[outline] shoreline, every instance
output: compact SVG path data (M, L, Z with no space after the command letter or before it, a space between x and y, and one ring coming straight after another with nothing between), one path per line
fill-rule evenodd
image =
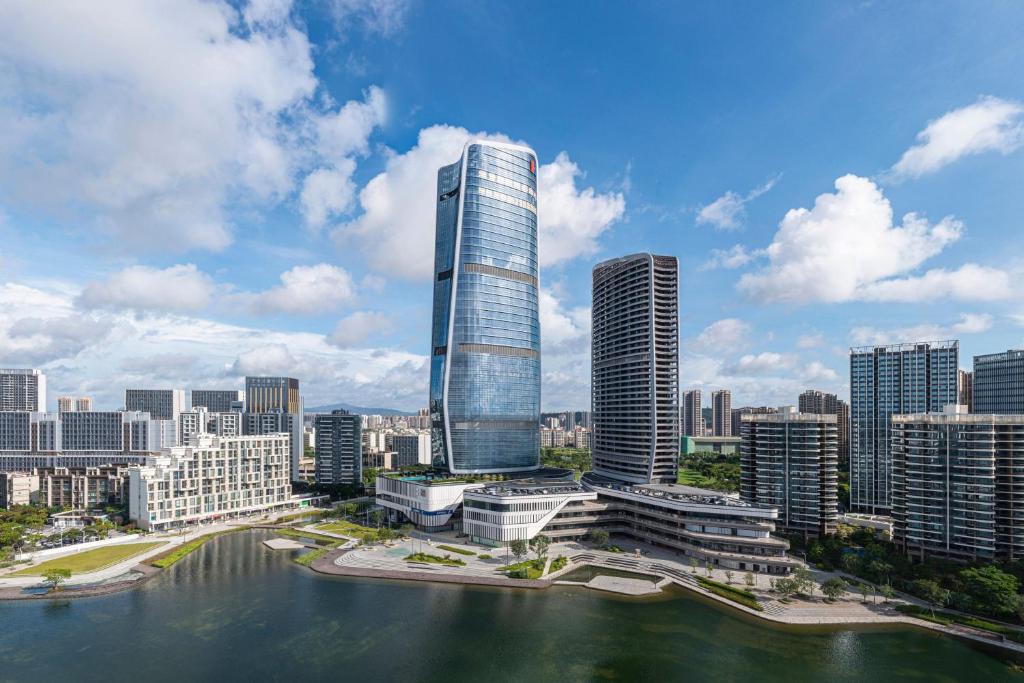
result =
M669 590L683 590L686 597L706 601L720 607L729 608L738 616L763 624L794 629L811 628L839 629L843 627L872 628L916 628L994 648L1024 662L1024 645L992 634L981 633L963 626L946 626L888 610L876 618L859 618L848 614L810 620L788 618L783 614L755 610L669 575L657 574L668 581ZM567 571L586 566L601 568L602 564L585 559L579 562L574 561L550 578L536 579L516 579L463 575L444 571L393 570L335 565L335 560L350 551L342 547L331 550L304 568L319 576L364 579L375 579L532 590L545 590L553 587L574 588L588 588L583 584L562 583L556 578ZM54 601L107 596L139 588L166 570L141 562L129 567L125 574L134 572L142 575L137 578L81 588L66 589L39 594L25 593L23 587L0 587L0 601ZM609 597L634 601L657 596L650 595L637 597L602 591ZM273 527L260 526L237 531L275 531ZM216 537L222 533L207 534Z

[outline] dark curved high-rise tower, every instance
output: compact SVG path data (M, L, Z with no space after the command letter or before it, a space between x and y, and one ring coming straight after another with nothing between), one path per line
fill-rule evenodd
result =
M489 473L539 469L540 357L538 294L536 154L528 147L487 141L472 141L465 146L461 160L438 171L434 293L430 393L433 464L455 473Z
M596 474L634 483L675 483L677 477L680 427L678 364L678 258L641 253L599 263L593 270L592 355L593 470Z

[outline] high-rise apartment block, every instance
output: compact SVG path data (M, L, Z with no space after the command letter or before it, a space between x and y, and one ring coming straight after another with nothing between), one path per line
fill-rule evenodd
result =
M351 414L344 410L336 410L329 414L318 414L315 420L315 467L317 483L331 485L358 485L362 480L362 441L360 416Z
M0 369L0 411L17 411L46 412L46 375L39 370L35 369Z
M438 170L430 389L433 464L454 473L492 473L539 469L540 372L541 358L538 300L537 213L537 155L528 147L478 140L467 143L460 160Z
M849 404L842 400L835 394L809 389L800 394L798 401L798 409L800 413L819 414L831 414L837 416L838 445L838 461L844 468L848 464L849 456L849 425L850 411Z
M299 381L293 377L246 376L245 381L245 405L244 434L268 434L286 430L292 436L291 457L291 475L295 480L299 480L300 462L303 456L303 406L299 390Z
M634 483L675 482L677 477L679 444L678 277L678 258L642 253L614 259L598 264L593 271L592 354L593 472L599 475Z
M125 410L130 411L148 412L151 418L157 420L177 420L180 412L186 408L184 389L125 389Z
M741 419L742 415L754 414L758 415L773 414L778 412L778 408L773 406L757 406L759 407L744 406L744 407L732 409L731 432L730 436L739 438L742 424Z
M778 526L789 531L811 536L834 533L837 523L837 419L835 415L798 413L792 408L773 414L741 416L741 471L740 496L742 500L763 507L773 507L779 509Z
M712 392L712 426L713 436L730 436L732 432L732 424L731 391L723 389Z
M963 406L949 406L943 413L900 415L892 417L893 493L892 498L893 540L914 558L941 557L974 561L1017 561L1024 558L1024 517L1021 513L1024 487L1024 415L966 414Z
M58 412L88 412L92 410L92 398L84 396L77 397L64 395L57 398Z
M1009 350L1004 352L975 356L973 360L972 395L973 402L969 404L971 412L982 414L1024 414L1024 350Z
M957 402L958 341L906 343L887 346L852 348L850 358L851 420L850 461L851 491L851 507L858 512L887 514L891 508L892 462L890 447L892 437L891 420L892 415L943 411L944 407Z
M191 405L193 409L201 407L206 408L209 413L245 412L245 392L238 390L219 390L213 389L199 390L191 390Z
M974 374L972 371L958 370L958 404L967 407L967 413L974 412L973 389L973 380Z
M682 424L682 434L686 436L704 436L704 420L702 416L701 403L701 394L700 390L685 390L682 394L682 416L681 420Z
M431 461L430 444L430 433L419 433L417 434L395 434L392 441L392 449L395 453L395 467L404 467L416 465L429 465Z

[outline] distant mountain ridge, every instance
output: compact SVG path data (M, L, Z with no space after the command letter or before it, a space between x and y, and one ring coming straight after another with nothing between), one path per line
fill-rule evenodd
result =
M336 404L304 408L304 412L309 413L329 413L335 410L342 409L354 414L367 415L396 416L410 416L417 413L388 408L375 408L355 406L347 403L338 403Z

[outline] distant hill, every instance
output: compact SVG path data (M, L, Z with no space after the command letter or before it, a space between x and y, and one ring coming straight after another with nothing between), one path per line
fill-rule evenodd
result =
M345 403L338 403L336 404L312 407L305 407L304 411L307 413L329 413L334 410L342 409L354 414L367 415L398 416L408 416L415 415L415 412L402 411L389 408L375 408L355 406Z

